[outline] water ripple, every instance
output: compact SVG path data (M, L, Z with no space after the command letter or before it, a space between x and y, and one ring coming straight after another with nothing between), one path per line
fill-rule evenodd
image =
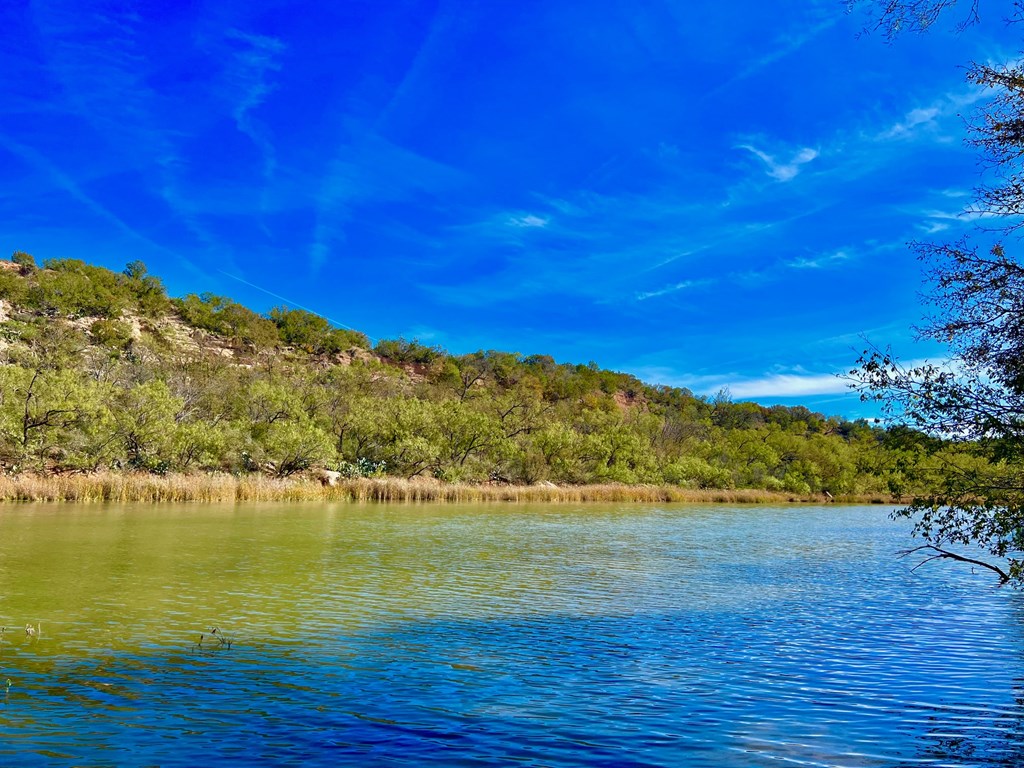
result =
M737 766L1014 766L1024 763L1024 607L1020 595L992 588L990 580L942 564L914 573L892 554L906 544L905 529L876 508L764 509L617 507L558 508L276 507L117 509L78 515L6 513L0 520L0 624L42 623L39 639L8 632L0 649L0 684L12 680L0 705L0 761L42 765L131 764L191 765L203 761L316 765ZM230 649L210 640L214 625L233 640Z

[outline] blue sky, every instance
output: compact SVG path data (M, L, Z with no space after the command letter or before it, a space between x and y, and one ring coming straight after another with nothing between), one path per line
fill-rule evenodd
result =
M905 243L919 238L956 238L976 224L965 212L980 176L974 152L963 146L964 119L983 102L962 77L968 61L1002 62L1017 55L1018 40L997 18L955 35L953 14L930 32L886 44L880 35L858 35L867 20L836 0L793 3L542 0L514 2L216 2L0 2L0 219L7 250L28 250L39 259L74 256L115 269L141 258L175 295L212 290L263 312L276 305L303 306L376 338L404 335L460 352L491 348L597 364L707 394L727 385L735 398L806 405L832 414L870 415L833 375L852 366L864 336L914 359L943 352L913 343L912 325L920 319L921 267Z

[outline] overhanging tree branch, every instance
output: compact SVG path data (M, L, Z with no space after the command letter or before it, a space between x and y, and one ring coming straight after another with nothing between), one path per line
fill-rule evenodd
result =
M941 548L931 544L927 544L898 552L900 557L905 557L923 550L933 550L936 554L926 558L912 568L912 572L929 562L938 559L951 559L985 568L994 572L999 576L1001 586L1011 580L1009 574L994 564L961 555Z

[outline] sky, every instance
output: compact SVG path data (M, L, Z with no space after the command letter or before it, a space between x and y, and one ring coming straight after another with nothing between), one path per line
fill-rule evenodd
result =
M0 249L29 251L38 259L78 258L117 270L140 258L175 296L213 291L262 312L281 305L306 308L377 339L402 336L462 353L483 349L551 355L560 362L589 363L711 396L725 386L733 398L796 405L850 417L874 415L835 375L851 368L866 343L891 347L905 359L942 358L943 350L914 341L913 325L921 320L922 267L907 242L956 239L975 228L971 192L983 179L975 151L964 145L965 123L988 97L963 80L967 63L1013 61L1021 47L1013 31L993 16L958 34L955 9L926 35L908 34L893 43L865 30L871 18L838 0L787 3L644 0L522 0L515 2L348 0L343 2L3 0L0 4Z

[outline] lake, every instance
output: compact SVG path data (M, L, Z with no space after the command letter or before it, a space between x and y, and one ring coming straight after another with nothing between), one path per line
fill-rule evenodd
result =
M1024 764L1024 599L963 565L934 562L911 573L915 561L894 556L910 543L907 523L889 521L885 507L766 507L613 505L410 506L324 504L224 506L4 506L0 512L0 622L7 627L0 650L0 765L160 765L231 764L519 766L1013 766Z

